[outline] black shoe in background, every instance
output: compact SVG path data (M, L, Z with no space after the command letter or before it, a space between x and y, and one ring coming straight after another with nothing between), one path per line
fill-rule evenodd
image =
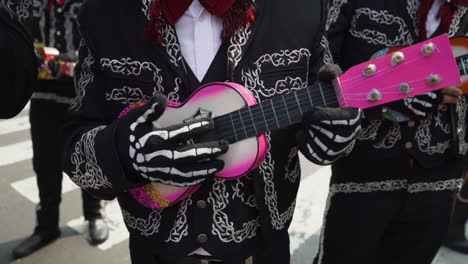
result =
M43 247L51 243L57 239L61 234L59 230L55 232L51 233L34 233L23 241L16 247L15 247L12 252L14 259L22 258L31 254Z
M89 243L93 245L97 245L102 243L108 239L109 235L109 229L104 219L100 218L96 218L96 219L89 220L88 224L89 232Z

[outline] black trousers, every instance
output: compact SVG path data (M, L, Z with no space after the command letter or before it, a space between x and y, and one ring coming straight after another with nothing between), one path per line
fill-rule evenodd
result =
M320 239L320 249L314 263L332 264L345 263L374 264L430 264L438 250L446 234L450 218L451 202L453 196L451 191L433 192L425 192L414 194L410 194L405 191L394 191L390 192L358 193L348 194L340 193L330 197L322 235Z
M61 201L62 173L61 161L62 157L61 153L62 149L60 135L60 130L68 105L49 100L36 99L32 99L30 109L31 134L33 146L33 167L37 177L37 183L39 191L40 204L36 207L37 223L35 231L40 233L55 232L59 226L59 205ZM82 193L84 218L88 220L101 217L101 205L100 200L95 199L83 190Z

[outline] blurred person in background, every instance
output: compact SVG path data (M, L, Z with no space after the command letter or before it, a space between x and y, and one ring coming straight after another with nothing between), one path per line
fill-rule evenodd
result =
M460 88L450 87L440 91L428 93L364 111L363 126L357 138L355 147L350 154L333 164L330 189L320 241L320 248L315 261L320 264L348 263L377 264L430 264L445 238L449 224L454 192L460 188L466 166L467 138L466 128L467 100ZM407 46L447 32L450 37L465 36L468 31L468 1L464 0L377 0L331 0L327 26L330 45L334 59L345 70L354 65L367 61L376 51L393 46Z
M32 10L32 2L29 0L22 0L12 1L0 0L0 97L0 119L9 118L17 115L24 107L30 98L37 76L37 71L36 58L34 54L33 41L30 33L25 25L28 23Z
M34 1L34 21L33 30L36 40L45 46L57 49L61 54L53 60L46 60L51 50L47 48L43 49L38 48L38 55L41 59L42 67L39 71L39 80L34 88L34 92L31 99L30 116L32 141L33 145L33 167L37 175L37 181L40 201L36 209L36 226L32 235L19 244L13 251L13 257L18 258L26 256L57 239L60 235L59 224L59 207L61 200L62 175L60 129L63 123L64 116L75 94L73 80L68 70L68 75L61 72L63 62L72 62L76 60L80 37L78 32L76 19L83 0L51 0L41 1ZM82 189L83 216L88 221L89 233L88 241L92 244L98 244L104 242L108 237L109 231L101 211L101 201L93 197Z

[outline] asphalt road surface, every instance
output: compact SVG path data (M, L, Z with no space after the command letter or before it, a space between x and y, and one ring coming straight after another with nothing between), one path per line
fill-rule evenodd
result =
M109 240L96 247L89 245L86 239L86 225L82 217L81 198L80 191L65 175L64 179L60 219L62 235L56 242L30 256L16 261L11 258L11 251L19 242L32 233L35 222L34 209L38 199L36 180L31 163L32 151L29 128L28 107L20 115L13 119L0 122L0 264L12 263L33 264L57 264L106 263L119 264L130 263L128 251L128 236L116 201L106 203L105 212L111 231ZM318 242L327 193L330 172L328 167L319 167L306 162L302 163L303 176L293 223L290 229L292 260L292 264L310 264L318 247ZM468 256L461 255L444 248L442 248L433 264L468 264Z

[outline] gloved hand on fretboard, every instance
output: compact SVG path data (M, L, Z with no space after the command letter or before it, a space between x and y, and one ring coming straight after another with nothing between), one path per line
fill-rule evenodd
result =
M215 158L228 151L228 143L223 141L205 142L191 145L186 142L214 128L213 122L209 117L174 126L161 128L155 128L152 123L162 115L167 105L167 98L161 94L157 94L146 104L129 112L118 121L117 134L117 145L120 159L123 163L126 172L132 177L176 186L185 187L199 184L223 168L224 162Z
M414 115L420 116L422 117L426 117L428 113L435 111L443 99L443 95L439 92L431 92L417 96L403 99L404 107Z
M303 129L299 131L297 136L299 147L304 155L311 161L317 164L323 165L327 165L332 163L344 154L351 150L355 141L355 137L361 126L361 110L353 108L317 108L305 114L303 118ZM331 81L342 74L340 69L337 65L329 64L323 67L318 75L319 81L323 83L327 86L331 86Z

